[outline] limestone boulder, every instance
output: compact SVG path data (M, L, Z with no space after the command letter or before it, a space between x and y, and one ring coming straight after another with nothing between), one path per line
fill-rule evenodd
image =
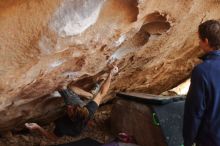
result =
M55 117L59 114L55 111L62 107L62 103L61 99L48 95L56 90L59 85L66 81L67 77L70 77L73 83L77 82L81 87L85 87L94 76L105 69L107 63L116 60L119 67L119 73L114 79L106 101L113 97L110 95L115 91L138 91L157 94L172 88L188 78L193 67L199 62L198 57L201 53L198 48L197 29L198 24L208 19L220 19L219 1L215 0L186 0L182 1L170 0L77 0L0 0L0 118L0 130L5 131L21 125L26 121L31 121L34 119L40 119L45 116Z

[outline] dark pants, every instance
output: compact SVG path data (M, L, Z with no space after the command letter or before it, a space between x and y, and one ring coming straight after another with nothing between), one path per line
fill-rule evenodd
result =
M73 106L74 110L74 116L72 117L70 117L66 114L62 117L56 120L55 123L56 127L54 133L58 136L68 135L71 136L75 136L81 133L81 132L86 126L89 120L92 118L98 107L98 106L94 101L90 101L90 102L86 104L81 100L79 96L69 89L66 89L64 90L59 91L59 92L64 99L65 104L69 106Z

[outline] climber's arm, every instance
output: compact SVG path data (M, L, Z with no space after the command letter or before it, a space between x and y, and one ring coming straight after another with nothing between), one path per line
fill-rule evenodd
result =
M112 68L107 78L101 87L101 88L97 95L95 96L93 101L97 103L97 105L100 105L101 102L103 97L106 96L107 93L110 87L111 81L113 74L116 74L118 71L118 69L115 65L113 69Z
M91 93L84 90L78 87L74 86L72 87L70 87L74 92L75 93L80 96L84 97L88 99L91 99L93 97L93 93L92 95Z

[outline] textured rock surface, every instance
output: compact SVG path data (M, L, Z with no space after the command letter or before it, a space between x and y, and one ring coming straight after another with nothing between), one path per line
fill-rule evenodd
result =
M197 58L200 53L198 48L197 39L197 27L200 22L210 18L220 19L219 1L215 0L187 0L183 1L171 0L92 0L28 0L18 0L14 1L10 0L1 0L0 3L0 107L0 130L4 131L17 126L28 120L39 119L56 115L62 105L59 98L55 98L47 95L54 91L61 82L69 75L76 81L80 81L87 77L92 76L104 69L108 61L112 59L118 59L118 65L120 69L118 76L114 80L110 91L139 91L151 93L160 93L177 85L188 77L193 66L200 61Z

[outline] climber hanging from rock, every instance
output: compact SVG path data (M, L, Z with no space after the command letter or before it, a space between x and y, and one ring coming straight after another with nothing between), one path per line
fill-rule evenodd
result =
M62 117L56 120L55 123L55 128L54 132L50 132L46 130L40 126L36 123L25 123L25 127L32 131L38 132L40 134L51 140L57 140L59 136L60 137L65 135L72 136L76 136L81 133L81 132L86 126L88 122L93 116L101 102L103 98L107 93L109 89L112 77L114 75L118 72L118 70L117 66L112 65L106 79L102 85L96 83L96 87L92 90L92 93L87 92L77 87L73 88L73 90L72 90L66 86L63 87L59 90L58 91L64 99L64 100L66 107L66 114ZM79 95L91 98L92 95L94 97L91 101L86 104L83 100L80 99Z

